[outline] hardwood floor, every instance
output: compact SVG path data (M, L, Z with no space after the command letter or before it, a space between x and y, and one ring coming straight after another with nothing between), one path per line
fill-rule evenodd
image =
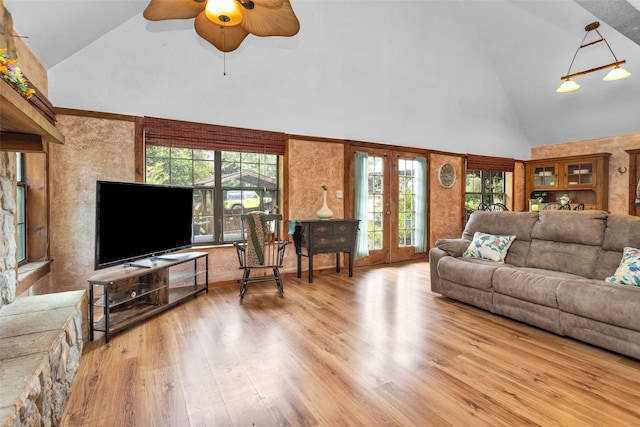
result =
M429 292L429 263L415 263L356 270L351 280L345 272L316 274L312 285L291 275L284 279L285 298L278 298L275 283L250 284L243 302L239 302L238 287L217 288L133 328L113 336L109 344L98 338L86 346L79 373L63 415L62 426L429 426L519 426L523 425L562 426L640 426L640 362L458 303Z

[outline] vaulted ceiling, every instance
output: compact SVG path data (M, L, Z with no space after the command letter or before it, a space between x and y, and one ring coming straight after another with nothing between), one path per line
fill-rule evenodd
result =
M148 22L141 15L149 1L127 0L4 0L5 7L12 13L15 29L49 71L49 97L55 106L116 113L155 116L308 135L350 139L461 152L528 158L529 147L640 132L640 0L385 0L290 0L302 29L292 38L251 36L235 51L224 55L194 33L192 20ZM585 33L584 26L594 21L601 21L600 31L633 76L616 82L600 81L605 72L579 77L580 91L557 95L556 89ZM580 50L572 72L614 62L605 46Z

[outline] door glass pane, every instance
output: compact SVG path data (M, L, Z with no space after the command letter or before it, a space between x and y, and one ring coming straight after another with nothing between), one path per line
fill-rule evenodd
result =
M368 194L367 223L368 244L369 250L378 249L382 249L383 245L383 216L384 206L383 189L384 185L383 178L384 158L380 157L368 156Z
M417 161L408 159L399 159L398 164L398 247L413 246L415 238L415 224L413 220L415 217L416 195L416 175Z

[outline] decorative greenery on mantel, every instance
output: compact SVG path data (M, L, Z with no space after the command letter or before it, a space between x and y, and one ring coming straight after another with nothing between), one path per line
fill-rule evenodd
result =
M20 69L16 64L16 60L10 58L5 47L4 49L0 49L0 74L4 80L10 84L14 89L27 99L29 99L35 94L35 90L29 86L25 78Z

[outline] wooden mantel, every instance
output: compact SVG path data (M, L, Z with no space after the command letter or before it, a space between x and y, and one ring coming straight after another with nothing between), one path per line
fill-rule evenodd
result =
M39 110L32 105L9 85L4 82L0 82L0 151L46 151L47 143L65 144L65 137L58 129L43 116Z

